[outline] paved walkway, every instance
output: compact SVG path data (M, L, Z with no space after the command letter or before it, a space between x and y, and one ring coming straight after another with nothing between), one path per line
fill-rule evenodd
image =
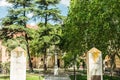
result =
M45 80L71 80L68 75L55 75L57 76L53 75L45 75Z

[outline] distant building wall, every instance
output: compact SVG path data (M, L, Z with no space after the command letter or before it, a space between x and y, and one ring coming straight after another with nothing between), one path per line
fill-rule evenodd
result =
M7 52L7 47L1 45L1 41L0 43L0 62L4 63L9 61L10 59L10 55L8 54L11 54ZM43 68L43 61L44 59L42 54L41 56L37 57L32 56L31 59L33 67L34 68ZM47 58L47 67L49 68L53 68L54 66L54 62L55 64L54 59L54 55L48 55ZM64 60L63 62L62 57L60 54L58 57L58 67L64 67ZM29 68L29 64L27 64L27 68ZM28 63L28 62L27 61L27 63Z
M116 67L120 68L120 58L117 56L115 56L116 62Z
M4 63L9 61L9 53L5 50L8 48L2 45L2 41L0 41L0 62Z
M32 56L31 60L32 62L33 67L36 68L43 68L44 66L43 65L43 61L44 59L42 54L41 56L37 57ZM53 68L55 63L54 60L54 55L48 55L47 58L47 67L49 68ZM58 67L59 67L63 68L64 66L64 61L62 60L62 56L58 56Z
M104 60L105 65L106 67L110 67L110 60L111 60L109 56L107 54ZM116 68L120 68L120 58L117 56L115 56L115 58Z

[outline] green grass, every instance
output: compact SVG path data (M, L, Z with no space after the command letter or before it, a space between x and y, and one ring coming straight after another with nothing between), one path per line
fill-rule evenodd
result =
M9 80L9 76L7 75L0 75L0 80Z
M76 80L87 80L87 76L76 75ZM71 80L74 80L74 75L72 75L70 76Z
M41 76L36 75L32 74L31 74L27 75L27 76L26 80L43 80L43 77Z
M120 80L120 77L114 76L115 77L107 76L103 76L103 79L106 80Z
M44 77L40 76L33 74L27 74L26 80L43 80L43 78ZM115 77L115 76L111 78L110 76L103 76L103 80L120 80L120 77ZM77 75L76 78L76 80L87 80L87 76L86 75L82 75L81 77L81 75ZM0 80L10 80L9 77L9 76L0 75ZM71 80L74 80L74 76L72 75L70 76Z
M115 76L111 78L110 76L104 75L103 78L103 80L120 80L120 77L115 77ZM86 75L82 75L81 77L81 75L77 75L76 78L76 80L87 80L87 76ZM71 80L74 80L74 76L72 75L70 76Z
M32 74L27 74L26 80L43 80L43 77L41 76L36 75ZM9 77L10 76L6 76L2 75L1 77L0 75L0 80L10 80Z

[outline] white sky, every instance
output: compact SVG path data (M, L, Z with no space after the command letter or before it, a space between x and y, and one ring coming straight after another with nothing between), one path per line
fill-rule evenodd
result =
M0 6L4 6L2 7L7 6L9 6L12 5L7 2L5 1L7 0L0 0Z
M68 6L69 6L70 2L70 0L61 0L60 3L65 5Z
M6 0L0 0L0 6L9 6L11 5L7 3ZM66 5L64 6L69 6L70 0L61 0L60 3Z

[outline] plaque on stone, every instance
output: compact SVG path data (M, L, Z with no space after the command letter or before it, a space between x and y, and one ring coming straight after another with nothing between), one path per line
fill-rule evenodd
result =
M102 55L101 51L96 48L93 48L89 50L87 54L87 80L103 80L102 73Z
M10 66L10 80L26 80L26 54L25 50L20 47L15 48L13 51L12 49L11 53Z

